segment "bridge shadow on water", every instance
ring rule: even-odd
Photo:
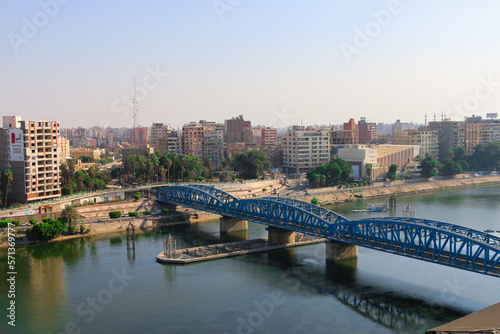
[[[410,331],[414,333],[416,328],[421,328],[423,333],[428,329],[464,316],[465,312],[441,305],[437,305],[424,299],[412,297],[404,293],[391,291],[387,286],[369,285],[362,281],[358,277],[357,259],[347,260],[335,263],[325,262],[325,251],[323,246],[316,245],[285,249],[214,261],[236,261],[246,263],[241,268],[245,270],[245,274],[257,280],[268,280],[269,276],[264,278],[255,267],[279,269],[284,293],[294,293],[333,297],[342,304],[366,318],[387,328],[400,332]],[[156,233],[158,238],[162,238],[166,235],[171,234],[178,240],[178,245],[186,247],[244,240],[248,239],[248,231],[237,232],[220,234],[216,227],[207,225],[203,226],[195,225],[181,225],[159,228]],[[176,279],[176,265],[165,265],[165,276],[169,282]],[[313,249],[312,253],[305,254],[298,249],[307,248]]]
[[[400,332],[411,331],[421,328],[422,333],[431,328],[456,319],[465,315],[465,313],[445,306],[430,303],[426,300],[413,297],[389,290],[386,286],[369,285],[359,282],[358,278],[357,259],[341,261],[336,263],[324,262],[324,259],[306,257],[302,254],[297,254],[295,249],[284,249],[262,254],[255,254],[233,259],[261,266],[279,267],[282,273],[281,279],[283,283],[285,293],[297,293],[324,296],[330,296],[359,314],[387,328]],[[319,247],[322,251],[325,248]],[[257,274],[255,279],[259,279]]]

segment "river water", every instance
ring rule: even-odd
[[[134,247],[128,247],[123,234],[105,235],[16,248],[16,298],[8,298],[7,250],[0,250],[0,285],[1,333],[308,333],[423,333],[428,329],[500,301],[500,283],[496,278],[362,248],[359,249],[359,259],[336,264],[325,264],[325,248],[322,244],[180,266],[155,263],[155,257],[163,248],[163,239],[172,234],[179,248],[266,236],[265,226],[249,223],[249,231],[220,236],[218,223],[178,225],[138,234]],[[428,194],[397,197],[398,207],[396,213],[351,213],[344,210],[360,209],[383,200],[367,200],[330,207],[351,219],[390,215],[401,216],[403,208],[410,203],[418,217],[449,222],[475,228],[500,230],[500,186]],[[11,300],[16,302],[16,327],[8,326],[7,309]]]

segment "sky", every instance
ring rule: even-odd
[[[2,115],[20,115],[27,120],[58,120],[62,127],[133,127],[132,94],[135,81],[139,125],[150,126],[152,122],[162,122],[177,127],[189,122],[203,120],[220,122],[242,114],[255,125],[284,127],[296,124],[338,124],[363,117],[369,121],[391,123],[397,121],[423,123],[445,115],[455,120],[500,111],[500,44],[497,37],[500,27],[500,2],[495,0],[348,1],[344,0],[155,0],[142,1],[122,0],[41,0],[37,1],[0,1],[0,107]]]

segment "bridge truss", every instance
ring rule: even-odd
[[[369,248],[390,253],[493,276],[500,277],[500,238],[486,233],[465,227],[442,222],[415,218],[382,217],[352,221],[334,212],[318,206],[294,199],[275,197],[269,197],[240,200],[216,188],[198,185],[189,185],[185,186],[173,186],[160,189],[157,193],[157,200],[198,210],[206,211],[234,218],[245,220],[320,237],[335,241]]]

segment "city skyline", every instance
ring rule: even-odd
[[[205,119],[220,121],[242,114],[253,123],[280,128],[302,123],[306,125],[340,124],[350,118],[367,117],[367,121],[393,123],[396,119],[423,124],[426,112],[429,122],[436,115],[439,121],[443,113],[454,120],[462,120],[467,116],[498,112],[500,108],[500,66],[497,61],[500,47],[492,42],[500,24],[496,18],[500,4],[487,1],[459,2],[366,1],[361,4],[330,2],[268,4],[263,2],[194,1],[187,3],[170,2],[149,4],[131,2],[109,3],[46,0],[32,3],[4,2],[0,4],[1,58],[4,65],[0,88],[5,115],[22,115],[27,119],[45,118],[58,120],[63,128],[100,126],[129,127],[133,125],[131,98],[135,75],[140,125],[148,126],[154,122],[165,122],[176,128],[187,122]]]

